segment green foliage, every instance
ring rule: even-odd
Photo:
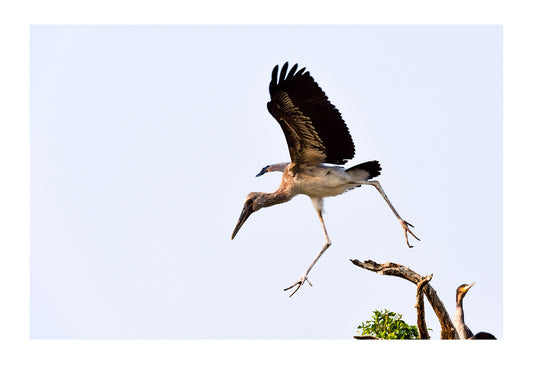
[[[402,315],[389,311],[386,308],[384,311],[374,310],[372,320],[364,322],[356,328],[360,331],[360,335],[369,335],[384,339],[418,339],[419,337],[417,326],[409,325],[404,321],[402,319]]]

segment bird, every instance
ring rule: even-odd
[[[309,197],[317,213],[326,240],[318,254],[296,282],[283,290],[288,291],[294,288],[289,297],[293,295],[307,282],[311,286],[308,276],[312,268],[323,254],[331,245],[323,217],[325,197],[337,196],[362,185],[371,185],[377,189],[401,224],[408,247],[413,247],[409,244],[408,233],[416,239],[420,240],[409,228],[414,226],[402,219],[388,198],[379,182],[371,179],[380,175],[381,169],[380,163],[376,160],[364,162],[346,169],[343,165],[355,156],[355,147],[348,128],[339,111],[330,101],[305,67],[298,70],[298,64],[293,65],[289,71],[287,61],[280,70],[278,64],[273,68],[269,88],[270,100],[267,104],[267,109],[280,125],[287,143],[291,161],[267,165],[256,175],[258,177],[269,172],[282,172],[281,184],[273,193],[253,192],[247,195],[240,215],[231,237],[232,241],[251,214],[263,208],[287,202],[297,195],[302,194]]]
[[[456,290],[456,309],[454,317],[452,322],[454,326],[457,331],[457,336],[462,340],[493,339],[497,338],[493,335],[486,332],[479,332],[474,335],[473,333],[465,323],[464,321],[463,300],[466,294],[476,283],[472,283],[470,284],[463,284],[459,286]]]
[[[463,284],[459,286],[456,290],[456,308],[454,317],[452,322],[457,332],[458,337],[462,340],[470,338],[474,336],[473,332],[469,328],[464,321],[463,300],[469,289],[476,284],[474,283],[470,284]]]
[[[497,338],[492,334],[485,332],[479,332],[473,336],[468,338],[470,340],[497,340]]]

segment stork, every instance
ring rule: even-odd
[[[320,251],[307,269],[295,283],[288,287],[285,291],[295,288],[290,297],[300,289],[306,281],[312,286],[307,276],[315,264],[331,244],[323,218],[323,198],[339,195],[362,185],[371,185],[377,189],[401,224],[408,247],[413,247],[409,244],[408,233],[418,240],[409,227],[414,227],[400,217],[377,180],[370,180],[380,175],[381,168],[378,161],[368,161],[346,169],[342,165],[354,157],[355,149],[350,133],[340,113],[334,105],[330,103],[327,97],[305,68],[298,70],[297,63],[288,71],[288,61],[282,67],[278,78],[278,65],[274,67],[269,88],[271,99],[267,104],[267,109],[280,125],[287,141],[291,162],[272,164],[263,168],[256,176],[275,171],[283,172],[281,184],[277,190],[271,193],[252,192],[246,198],[243,209],[231,237],[232,241],[249,216],[262,208],[287,202],[300,193],[309,196],[319,218],[325,238],[325,242]]]

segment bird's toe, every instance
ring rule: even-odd
[[[291,297],[300,289],[300,288],[305,282],[306,280],[310,286],[312,286],[311,282],[309,280],[306,275],[304,275],[292,285],[291,286],[284,289],[284,291],[287,291],[292,289],[295,288],[295,290],[288,296]]]
[[[420,241],[420,240],[412,231],[409,227],[413,227],[414,229],[414,226],[408,222],[402,219],[400,222],[404,230],[404,234],[406,239],[407,244],[409,248],[412,248],[412,245],[409,244],[408,233],[412,235],[416,240]]]

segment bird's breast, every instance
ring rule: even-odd
[[[301,172],[294,176],[293,181],[296,191],[303,194],[314,197],[323,197],[340,195],[355,186],[349,184],[349,178],[345,173],[343,168],[335,167],[325,167],[314,167]]]

